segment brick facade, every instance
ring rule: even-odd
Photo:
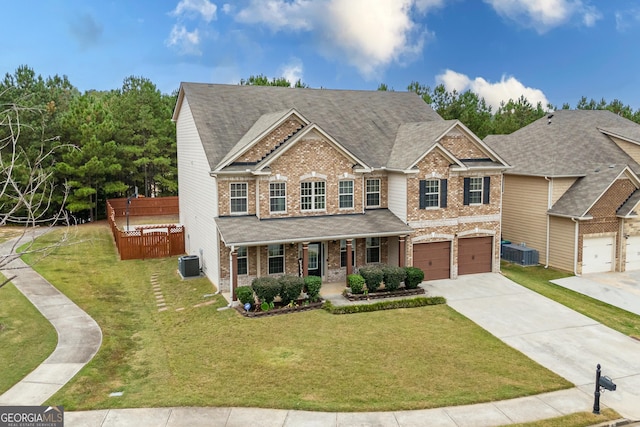
[[[291,117],[253,146],[246,152],[237,158],[235,161],[239,163],[242,162],[255,162],[259,161],[282,142],[294,134],[303,127],[303,123],[298,118]]]

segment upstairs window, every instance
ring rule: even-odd
[[[231,213],[247,213],[247,183],[230,183],[230,209]]]
[[[286,212],[286,182],[276,182],[274,183],[270,183],[270,212]]]
[[[366,207],[380,207],[380,179],[366,179]]]
[[[310,181],[301,183],[301,210],[306,211],[312,211],[325,210],[326,202],[325,203],[326,191],[326,185],[324,181]]]
[[[476,177],[464,178],[464,188],[463,205],[469,205],[490,204],[490,177]]]
[[[339,208],[344,209],[353,208],[354,204],[353,199],[354,201],[353,192],[354,182],[351,180],[346,180],[344,181],[339,181]]]
[[[447,205],[447,179],[434,179],[430,180],[420,180],[420,201],[419,199],[420,209],[435,208],[439,207],[444,209]]]

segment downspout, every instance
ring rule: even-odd
[[[578,246],[579,238],[578,240],[579,232],[579,224],[575,217],[572,217],[571,220],[575,223],[574,252],[574,275],[579,276],[577,272],[577,264],[578,250]]]
[[[546,229],[545,260],[545,264],[544,268],[547,269],[549,265],[550,238],[550,218],[547,212],[546,217]],[[551,209],[552,201],[553,181],[546,176],[544,178],[549,182],[548,191],[548,205],[547,210]]]
[[[620,229],[618,237],[619,242],[618,257],[618,264],[619,266],[618,271],[621,272],[623,271],[622,267],[623,253],[622,253],[624,242],[626,241],[624,233],[624,223],[625,219],[623,217],[620,223]],[[625,260],[626,258],[626,250],[624,256]]]
[[[233,305],[233,286],[234,284],[232,283],[233,279],[233,263],[232,256],[234,249],[235,251],[235,246],[232,245],[230,248],[229,257],[229,281],[231,296],[231,300],[227,306],[230,307],[234,306]],[[216,294],[221,293],[219,289],[216,293]]]

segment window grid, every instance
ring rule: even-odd
[[[284,246],[276,244],[274,245],[268,245],[268,274],[273,274],[284,273]]]
[[[301,182],[301,210],[325,210],[325,203],[326,189],[324,181]]]
[[[366,263],[380,263],[380,238],[376,237],[366,238]]]
[[[469,185],[469,204],[482,204],[483,178],[474,177],[470,178]]]
[[[286,212],[286,183],[282,182],[278,182],[276,183],[270,183],[270,212]]]
[[[231,213],[247,213],[247,183],[230,183],[230,209]]]
[[[248,254],[247,247],[238,247],[237,252],[237,274],[242,275],[248,275]]]
[[[353,208],[353,181],[349,180],[347,181],[339,181],[339,208]]]
[[[427,180],[425,187],[425,201],[426,207],[439,207],[440,180]]]
[[[366,182],[366,203],[367,207],[380,207],[380,179],[368,179]]]

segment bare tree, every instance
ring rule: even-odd
[[[55,155],[56,151],[69,145],[61,144],[58,138],[45,138],[45,111],[36,108],[22,107],[16,104],[0,104],[0,230],[11,230],[12,239],[0,244],[0,271],[7,271],[17,268],[24,268],[25,263],[13,263],[17,258],[28,253],[37,254],[36,260],[45,256],[68,239],[69,223],[64,206],[68,189],[66,185],[56,186],[54,173]],[[44,246],[34,246],[35,238],[58,225],[66,225],[65,232],[57,243]],[[0,277],[0,288],[16,277],[10,274],[6,277]],[[29,116],[30,120],[26,123],[21,122],[22,116]]]

